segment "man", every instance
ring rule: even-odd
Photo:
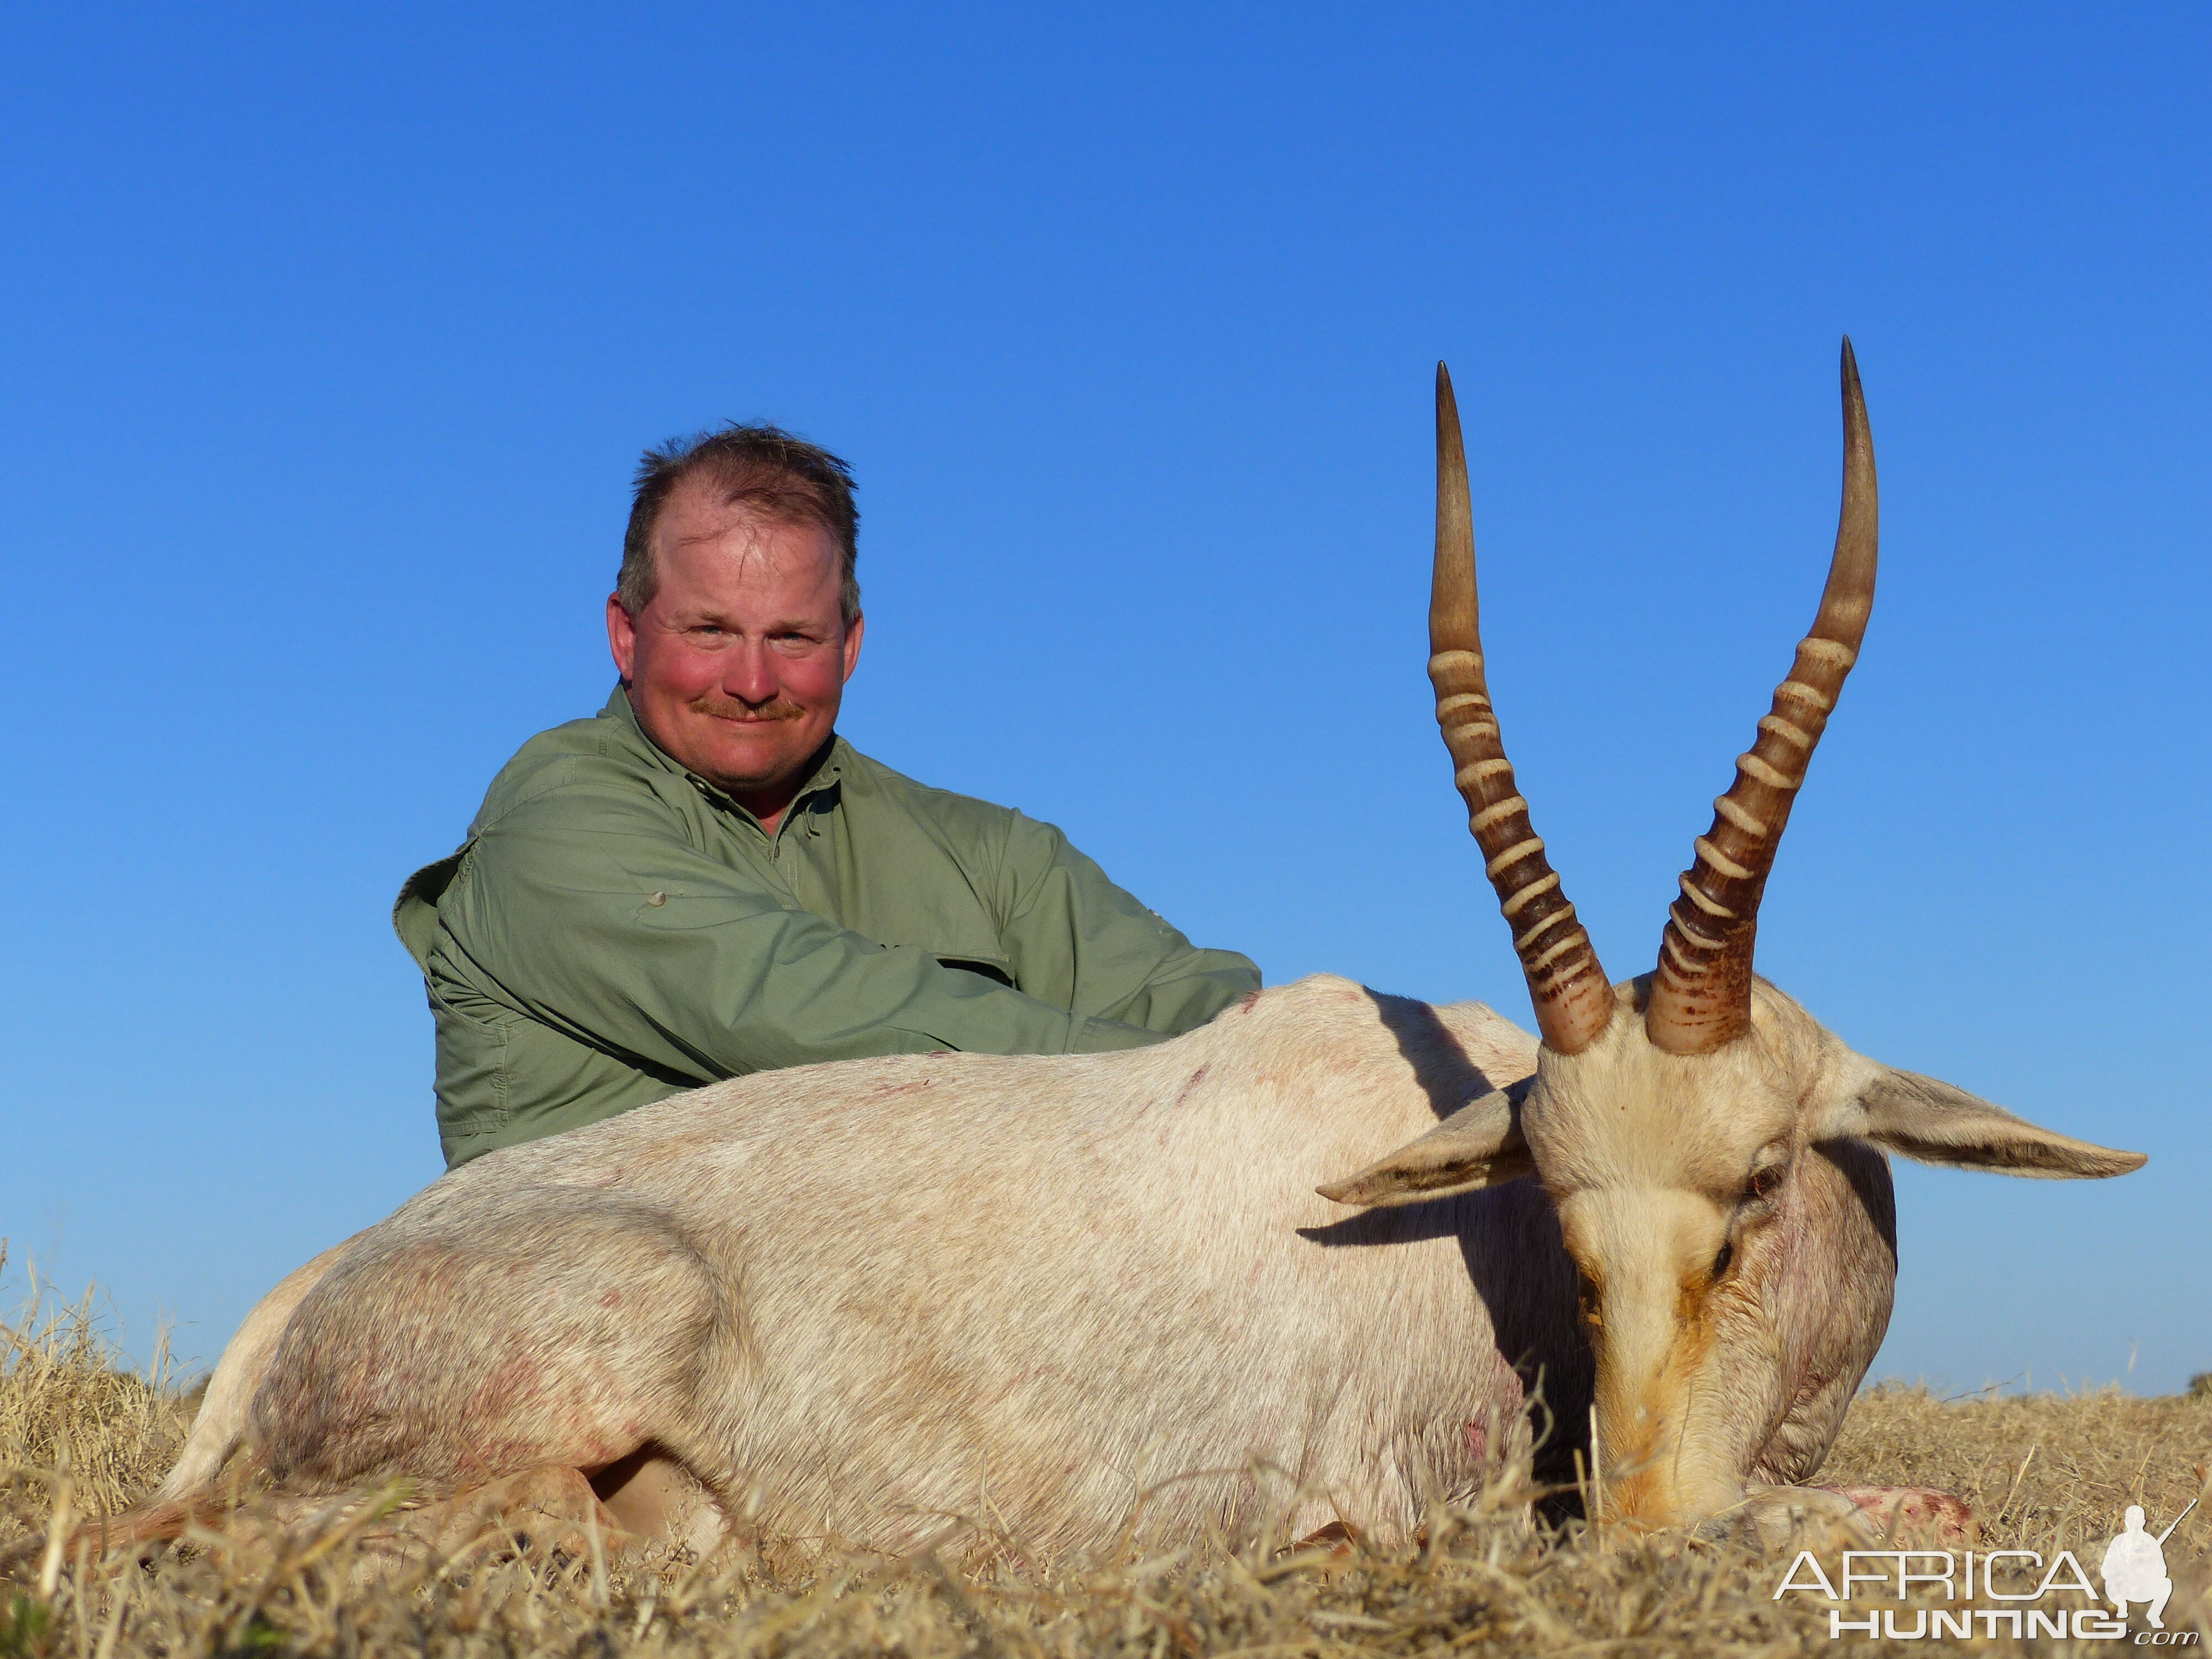
[[[424,975],[437,1030],[437,1118],[449,1166],[738,1073],[830,1060],[937,1049],[1070,1054],[1139,1046],[1197,1026],[1260,984],[1244,957],[1200,949],[1115,885],[1056,830],[1010,810],[919,785],[854,750],[834,732],[842,692],[863,645],[851,476],[839,459],[772,427],[733,427],[645,455],[606,625],[621,683],[600,713],[532,738],[496,776],[460,850],[410,877],[395,905],[395,927]]]

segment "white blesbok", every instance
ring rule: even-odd
[[[1532,994],[1540,1042],[1480,1004],[1430,1007],[1323,976],[1261,994],[1189,1035],[1141,1050],[1085,1057],[897,1056],[744,1077],[467,1164],[290,1277],[258,1306],[223,1355],[182,1459],[125,1535],[157,1537],[218,1499],[217,1476],[240,1451],[281,1492],[311,1498],[399,1475],[441,1507],[439,1526],[532,1506],[706,1547],[733,1530],[898,1551],[972,1516],[1043,1553],[1106,1545],[1125,1529],[1240,1528],[1275,1510],[1296,1534],[1340,1521],[1386,1540],[1407,1536],[1430,1499],[1466,1493],[1526,1428],[1524,1394],[1540,1376],[1558,1459],[1589,1449],[1607,1516],[1655,1526],[1850,1504],[1798,1489],[1819,1468],[1887,1323],[1896,1268],[1887,1151],[1931,1162],[2047,1176],[2111,1176],[2144,1160],[2044,1130],[1958,1090],[1858,1056],[1751,969],[1756,910],[1792,801],[1858,647],[1874,593],[1877,511],[1871,441],[1849,342],[1844,345],[1844,493],[1836,550],[1816,619],[1680,884],[1653,975],[1613,985],[1532,831],[1486,690],[1460,422],[1439,369],[1437,538],[1431,622],[1437,716]]]

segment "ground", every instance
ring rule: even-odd
[[[0,1659],[235,1659],[291,1653],[355,1659],[496,1659],[544,1651],[598,1659],[884,1652],[928,1656],[1398,1655],[1473,1649],[1504,1653],[1755,1655],[1942,1651],[1942,1644],[1832,1638],[1826,1601],[1774,1592],[1789,1562],[1745,1543],[1550,1528],[1531,1518],[1524,1476],[1513,1472],[1473,1508],[1437,1514],[1422,1549],[1382,1556],[1349,1547],[1198,1545],[1100,1565],[1036,1568],[1012,1552],[981,1572],[957,1573],[936,1563],[834,1557],[799,1566],[742,1551],[628,1569],[578,1553],[456,1567],[446,1562],[364,1563],[361,1534],[310,1522],[285,1533],[229,1524],[144,1564],[49,1548],[57,1506],[77,1515],[116,1512],[150,1489],[175,1453],[190,1419],[189,1395],[119,1368],[86,1311],[46,1305],[0,1328]],[[2212,1455],[2212,1394],[2149,1399],[2119,1392],[1943,1398],[1893,1384],[1862,1392],[1821,1479],[1840,1484],[1912,1484],[1960,1492],[1980,1516],[1984,1549],[2073,1550],[2093,1575],[2127,1504],[2141,1502],[2160,1528],[2205,1488]],[[2186,1519],[2166,1547],[2175,1592],[2165,1623],[2212,1648],[2212,1502]],[[2033,1643],[2040,1653],[2156,1650],[2132,1638]],[[1820,1550],[1833,1573],[1840,1541]]]

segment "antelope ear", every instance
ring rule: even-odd
[[[1349,1178],[1317,1188],[1319,1194],[1341,1204],[1376,1207],[1415,1202],[1509,1182],[1534,1172],[1534,1165],[1520,1128],[1518,1089],[1511,1095],[1498,1091],[1486,1092],[1446,1117],[1436,1127]]]
[[[1866,1139],[1898,1154],[1925,1163],[2043,1178],[2102,1178],[2130,1172],[2147,1162],[2146,1155],[2103,1147],[2049,1131],[1939,1079],[1879,1066],[1874,1076],[1844,1107],[1834,1132]]]

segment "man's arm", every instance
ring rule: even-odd
[[[1034,996],[1099,1018],[1172,1036],[1194,1028],[1261,986],[1259,970],[1249,959],[1233,952],[1200,948],[1108,878],[1097,864],[1072,846],[1060,830],[1012,812],[999,875],[998,896],[1006,949],[1018,983]]]
[[[919,947],[886,947],[794,907],[766,885],[694,850],[649,797],[617,782],[574,782],[520,805],[481,831],[438,910],[452,945],[520,1007],[585,1042],[702,1083],[743,1073],[826,1060],[944,1048],[1003,1053],[1056,1053],[1133,1048],[1158,1040],[1146,1024],[1070,1012],[972,973],[945,968]]]

